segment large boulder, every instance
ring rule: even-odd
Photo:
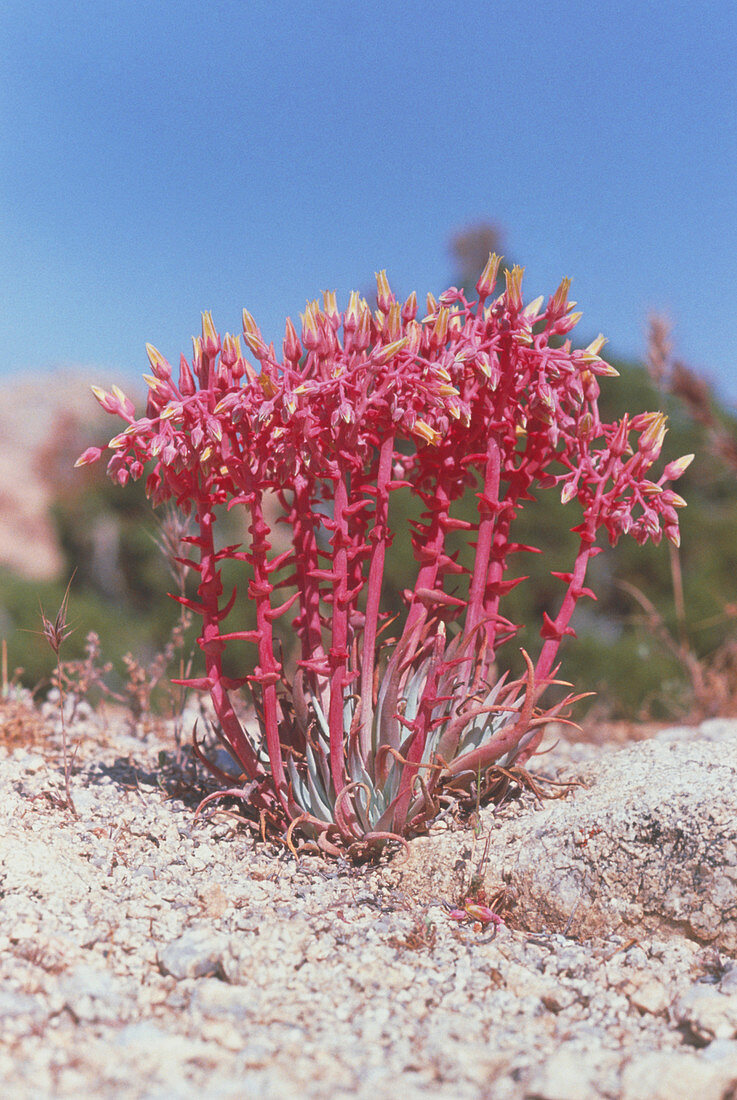
[[[443,831],[412,841],[408,860],[396,859],[396,876],[405,892],[419,899],[457,902],[468,892],[473,874],[490,898],[503,892],[510,925],[528,930],[563,932],[577,939],[612,935],[683,936],[733,954],[737,949],[737,721],[711,720],[697,729],[670,730],[617,751],[598,753],[594,763],[562,766],[556,774],[581,782],[563,799],[547,802],[536,810],[528,803],[483,812],[477,833]],[[552,771],[543,757],[540,770]]]

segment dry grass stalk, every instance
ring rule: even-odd
[[[60,653],[63,642],[68,638],[73,631],[67,624],[69,594],[74,574],[73,574],[67,587],[58,612],[53,623],[47,617],[41,607],[43,633],[56,656],[55,684],[59,695],[59,707],[62,735],[65,800],[66,807],[77,817],[77,813],[72,797],[70,780],[72,763],[77,750],[69,757],[66,718],[64,704],[64,683],[62,673]]]

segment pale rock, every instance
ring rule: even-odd
[[[733,1039],[737,1037],[737,993],[725,994],[713,985],[695,983],[674,1005],[672,1010],[673,1018],[680,1026],[688,1029],[694,1037],[703,1042],[708,1043],[715,1039]]]
[[[652,1015],[656,1015],[665,1012],[670,1004],[671,998],[666,987],[661,981],[645,976],[642,980],[633,982],[630,989],[625,990],[629,1000],[636,1008]]]
[[[541,1067],[532,1073],[526,1084],[525,1093],[526,1100],[590,1100],[598,1094],[597,1081],[601,1079],[602,1069],[615,1064],[618,1058],[611,1052],[601,1050],[583,1051],[577,1046],[570,1043],[564,1045],[549,1057]]]
[[[198,982],[190,1000],[190,1011],[194,1014],[200,1013],[207,1017],[213,1017],[232,1016],[238,1018],[243,1018],[251,1012],[249,993],[243,987],[231,985],[216,978],[206,978]]]
[[[685,936],[728,952],[737,952],[737,817],[734,812],[734,791],[737,784],[737,732],[733,723],[706,723],[708,737],[701,741],[698,731],[690,731],[692,739],[666,738],[639,742],[615,752],[608,752],[582,768],[564,769],[562,774],[583,784],[572,789],[566,798],[547,802],[539,809],[524,813],[518,807],[482,813],[483,836],[442,833],[411,842],[408,860],[395,859],[395,884],[413,899],[458,901],[468,889],[471,877],[481,867],[484,887],[489,898],[503,891],[512,907],[509,925],[535,931],[563,932],[575,939],[612,936],[679,938]],[[483,859],[487,830],[491,841]]]
[[[130,993],[129,984],[107,971],[98,969],[89,965],[80,965],[73,971],[59,979],[59,992],[76,1019],[87,1023],[100,1022],[110,1022],[119,1020],[124,1011],[124,1004],[130,1003]]]
[[[215,932],[208,926],[190,927],[179,937],[162,948],[158,954],[159,964],[163,972],[178,979],[197,978],[215,975],[223,970],[224,959],[228,952],[228,938]]]
[[[633,1056],[623,1069],[620,1100],[724,1100],[737,1082],[737,1057],[731,1053],[719,1060],[710,1060],[696,1053],[677,1051],[663,1051]]]

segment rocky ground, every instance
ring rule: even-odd
[[[579,779],[564,798],[539,804],[530,792],[463,829],[448,821],[375,866],[356,867],[292,855],[264,844],[225,813],[195,821],[196,787],[177,767],[170,732],[130,732],[123,721],[80,711],[72,735],[79,744],[71,785],[77,817],[64,808],[58,723],[51,708],[43,722],[17,704],[0,711],[0,1074],[7,1097],[216,1098],[437,1097],[544,1100],[734,1098],[737,1094],[737,723],[714,721],[623,747],[560,744],[538,764],[548,776]],[[506,917],[504,927],[451,920],[448,907],[463,901],[473,881]]]

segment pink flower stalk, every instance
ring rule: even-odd
[[[494,768],[530,759],[548,722],[572,697],[541,713],[537,703],[556,673],[556,659],[579,598],[593,595],[584,580],[602,532],[613,545],[621,535],[679,543],[677,509],[685,503],[667,484],[682,474],[691,456],[670,463],[656,481],[651,474],[666,432],[663,414],[649,412],[604,425],[598,411],[599,378],[617,374],[600,356],[603,338],[578,351],[565,338],[576,322],[565,279],[552,298],[523,305],[521,268],[506,273],[506,289],[492,300],[500,259],[492,255],[477,285],[477,301],[452,286],[436,300],[428,294],[426,315],[418,320],[416,295],[398,303],[381,271],[375,312],[354,292],[344,313],[331,293],[306,305],[300,335],[288,318],[280,359],[245,310],[242,336],[255,363],[245,360],[238,336],[219,337],[207,312],[190,363],[182,356],[178,376],[151,345],[147,415],[139,418],[121,390],[93,391],[100,404],[128,425],[111,443],[108,473],[122,485],[149,470],[145,489],[155,506],[170,499],[198,521],[188,565],[199,575],[197,599],[182,601],[201,617],[205,676],[187,683],[209,693],[219,720],[218,735],[238,764],[244,795],[267,821],[291,837],[296,827],[328,850],[373,844],[423,827],[446,790],[494,790]],[[535,549],[514,542],[514,520],[536,489],[559,485],[562,503],[579,502],[579,550],[570,572],[555,572],[565,589],[556,615],[543,615],[540,652],[518,680],[494,679],[496,653],[518,630],[503,614],[505,595],[523,579],[508,575],[514,554]],[[381,602],[395,491],[408,487],[425,508],[410,534],[417,572],[397,638],[384,641],[390,610]],[[215,549],[215,506],[242,507],[248,516],[249,544]],[[296,676],[288,678],[275,642],[274,624],[289,612],[299,648]],[[275,495],[292,535],[290,549],[274,555],[263,501]],[[235,638],[254,646],[254,660],[236,682],[223,675],[222,651]],[[226,632],[222,624],[238,598],[254,602],[256,629]],[[476,552],[470,576],[447,549],[448,534],[466,529]],[[244,729],[231,694],[245,684],[254,693],[259,729]],[[248,588],[225,599],[220,571],[226,559],[242,563]],[[475,489],[478,513],[472,523],[457,516],[458,501]],[[100,449],[88,448],[77,464],[98,460]]]

